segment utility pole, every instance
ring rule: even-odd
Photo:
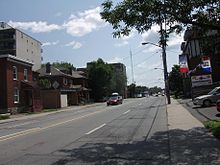
[[[167,69],[166,53],[166,27],[165,28],[164,30],[163,27],[163,21],[161,20],[160,21],[160,33],[161,37],[162,53],[162,57],[164,70],[164,74],[165,88],[165,92],[167,100],[167,103],[170,104],[171,104],[170,94],[169,85],[169,79]],[[164,15],[164,21],[165,27],[166,25],[166,19]],[[161,14],[160,17],[161,18]]]

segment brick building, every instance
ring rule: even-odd
[[[37,87],[32,80],[32,69],[33,63],[24,60],[19,58],[12,55],[1,55],[0,58],[0,67],[1,65],[0,73],[1,77],[0,84],[0,113],[6,113],[8,112],[13,113],[25,111],[39,111],[42,109],[40,96],[40,92]]]
[[[57,108],[64,107],[72,105],[77,105],[84,102],[88,101],[90,98],[88,86],[88,82],[87,78],[82,75],[81,71],[74,71],[71,69],[59,69],[52,66],[49,63],[44,67],[36,71],[39,73],[39,77],[40,81],[47,81],[47,87],[42,90],[43,96],[42,95],[43,103],[45,108]],[[52,99],[47,99],[50,94],[50,98],[54,98]]]

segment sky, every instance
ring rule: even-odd
[[[153,45],[142,45],[143,42],[151,42],[157,44],[159,40],[158,30],[158,26],[153,26],[150,31],[140,34],[133,30],[130,35],[119,39],[112,36],[113,29],[111,25],[101,19],[100,12],[102,10],[101,5],[105,0],[85,0],[81,1],[77,0],[38,0],[34,1],[26,0],[1,0],[1,15],[0,20],[24,32],[41,42],[43,51],[42,55],[43,59],[42,63],[53,62],[67,62],[73,64],[74,67],[86,67],[86,62],[96,61],[99,57],[108,63],[113,63],[118,62],[122,63],[126,66],[128,82],[128,85],[133,82],[137,85],[152,87],[157,86],[164,87],[162,58],[161,53],[161,48]],[[171,71],[171,69],[174,64],[178,64],[178,55],[181,54],[180,46],[183,41],[183,35],[173,35],[169,38],[167,50],[167,63],[168,71]],[[121,0],[114,0],[115,4]],[[132,72],[132,65],[133,67],[133,75]]]

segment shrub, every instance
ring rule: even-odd
[[[220,138],[220,120],[212,120],[214,121],[209,121],[205,123],[206,128],[210,131],[212,132],[215,137]]]
[[[9,118],[11,117],[8,115],[0,115],[0,120],[10,119]]]

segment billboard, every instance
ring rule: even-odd
[[[212,78],[211,74],[207,74],[209,75],[203,75],[195,76],[191,76],[191,79],[192,87],[200,86],[207,85],[211,85],[212,83]]]

